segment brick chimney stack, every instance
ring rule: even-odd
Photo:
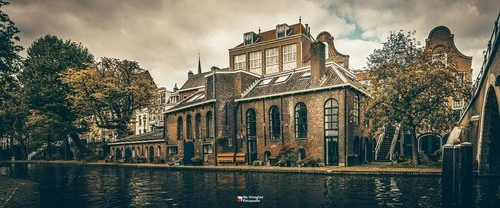
[[[191,71],[189,71],[188,73],[188,77],[189,79],[192,75],[193,76],[194,73]]]
[[[311,43],[311,57],[310,61],[311,69],[311,76],[312,86],[317,87],[315,86],[320,86],[322,77],[325,75],[325,46],[322,42],[318,41]]]

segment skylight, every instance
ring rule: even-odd
[[[301,75],[301,78],[306,78],[311,76],[311,72],[309,71],[305,72],[305,73]]]
[[[205,95],[202,93],[200,93],[200,94],[192,96],[188,101],[187,99],[187,102],[191,102],[197,100],[201,97]]]
[[[258,84],[261,85],[265,85],[269,84],[272,80],[272,78],[267,79],[263,80]]]
[[[286,75],[278,77],[278,78],[275,82],[275,83],[279,83],[284,82],[290,77],[289,73],[288,75]]]

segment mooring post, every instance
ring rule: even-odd
[[[460,176],[461,174],[460,183],[460,195],[461,207],[472,207],[472,189],[473,184],[472,180],[473,180],[472,176],[473,168],[472,155],[473,153],[472,148],[472,144],[468,142],[465,142],[461,144],[461,171]]]
[[[443,208],[446,207],[452,207],[453,205],[454,198],[453,189],[453,157],[454,159],[453,150],[453,145],[449,144],[447,144],[443,146],[443,151],[442,172],[442,201],[441,203]]]
[[[461,173],[460,169],[461,157],[460,153],[461,145],[455,145],[453,148],[453,200],[453,207],[458,207],[460,204],[460,175]]]

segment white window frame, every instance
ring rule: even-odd
[[[297,58],[297,53],[296,48],[297,50],[297,44],[289,44],[291,45],[287,45],[283,46],[283,63],[291,63],[296,62]]]
[[[240,54],[242,55],[238,55],[234,56],[234,70],[241,70],[239,69],[245,70],[246,68],[246,54]]]
[[[250,64],[250,71],[254,73],[261,74],[262,74],[261,69],[260,71],[262,64],[262,52],[260,51],[254,51],[256,52],[252,52],[249,54]]]
[[[278,59],[279,57],[279,48],[277,47],[268,49],[265,50],[266,58],[266,66],[271,66],[278,65],[279,61]]]

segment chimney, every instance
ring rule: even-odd
[[[311,73],[311,78],[312,86],[315,87],[319,86],[321,83],[322,78],[325,74],[325,46],[322,42],[318,41],[311,43],[311,57],[310,61]]]
[[[219,70],[219,67],[215,66],[212,66],[211,69],[211,71],[215,71]]]
[[[188,80],[194,73],[192,71],[189,71],[188,74]]]

